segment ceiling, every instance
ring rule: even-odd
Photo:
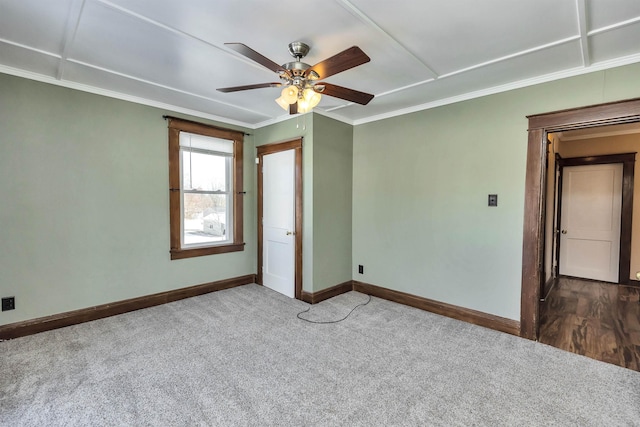
[[[328,78],[327,82],[376,95],[366,107],[326,96],[315,110],[348,123],[357,124],[551,80],[640,61],[640,0],[397,0],[338,0],[312,3],[299,0],[109,0],[0,0],[0,72],[6,73],[255,128],[287,118],[287,114],[273,101],[280,95],[277,87],[230,93],[217,92],[216,88],[279,81],[276,74],[225,47],[224,42],[242,42],[280,65],[292,60],[286,48],[291,41],[303,41],[312,47],[304,61],[312,65],[357,44],[372,61]]]

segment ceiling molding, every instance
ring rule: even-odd
[[[573,36],[542,45],[536,46],[535,47],[497,58],[448,73],[442,75],[438,77],[438,80],[446,78],[484,67],[519,57],[554,47],[566,44],[580,39],[580,36]]]
[[[464,101],[561,79],[590,73],[640,62],[640,54],[625,57],[593,64],[589,67],[581,67],[554,73],[464,94],[457,96],[426,103],[386,113],[354,120],[349,120],[331,112],[344,106],[337,107],[321,112],[320,108],[313,111],[355,126],[399,116]],[[272,124],[288,120],[288,116],[282,116],[254,124],[231,119],[156,101],[78,83],[62,80],[40,74],[0,65],[0,72],[29,79],[109,97],[182,113],[252,129],[256,129]],[[58,58],[59,56],[45,51],[20,45],[16,43],[9,42],[7,43]],[[207,99],[201,96],[195,95],[202,98]]]
[[[574,36],[543,45],[538,46],[512,54],[481,63],[445,74],[438,77],[425,80],[401,87],[390,90],[376,95],[376,98],[380,98],[389,95],[406,90],[438,80],[444,79],[487,66],[506,61],[518,57],[537,52],[543,50],[579,40],[580,36]],[[327,111],[334,111],[353,105],[353,103],[349,103],[337,106]]]
[[[636,17],[628,20],[620,22],[607,26],[592,30],[588,34],[588,36],[591,36],[602,33],[621,28],[630,25],[635,24],[640,22],[640,16]]]
[[[0,38],[0,43],[4,43],[13,46],[17,47],[22,48],[29,51],[38,53],[51,57],[58,59],[61,59],[61,55],[53,53],[26,45],[8,40],[6,39]]]
[[[107,7],[130,16],[155,26],[171,32],[177,35],[190,39],[198,41],[216,49],[223,50],[222,48],[207,41],[178,29],[142,15],[124,7],[115,4],[107,0],[96,0],[101,4]]]
[[[261,116],[267,116],[264,114],[247,108],[239,107],[230,103],[211,98],[207,96],[202,95],[159,83],[154,82],[136,77],[129,74],[122,73],[102,67],[73,59],[69,59],[68,61],[88,68],[92,68],[116,76],[146,84],[186,95],[212,102],[218,104],[244,111]]]
[[[235,59],[240,61],[257,69],[264,70],[264,67],[244,57],[229,49],[219,46],[199,37],[193,35],[171,26],[147,17],[124,7],[115,4],[107,0],[96,0],[105,6],[122,13],[162,29],[173,33],[181,37],[199,42],[224,53]]]
[[[147,84],[153,86],[179,93],[201,99],[221,105],[239,110],[245,111],[253,114],[267,117],[263,113],[246,108],[237,106],[230,103],[218,100],[202,95],[176,88],[166,85],[143,79],[123,73],[122,73],[102,67],[76,60],[70,59],[67,61],[80,65],[132,80]]]
[[[355,126],[407,114],[434,108],[455,103],[522,88],[539,84],[599,71],[640,62],[640,54],[636,54],[625,57],[593,64],[589,67],[581,67],[548,74],[503,85],[471,92],[456,96],[398,110],[391,112],[354,120]]]
[[[330,111],[321,109],[314,109],[312,112],[320,115],[326,117],[333,119],[352,126],[354,125],[354,121],[352,120],[346,119],[345,117],[335,114]]]
[[[280,10],[261,4],[213,0],[204,2],[170,3],[159,9],[153,1],[129,2],[118,0],[66,0],[62,9],[52,3],[10,2],[1,7],[0,45],[2,72],[120,99],[182,111],[184,106],[191,114],[253,129],[292,119],[287,113],[275,108],[267,93],[241,96],[222,96],[215,87],[267,74],[269,68],[222,44],[230,38],[274,50],[279,36],[271,31],[296,19],[286,38],[297,37],[322,43],[324,52],[335,51],[349,41],[375,51],[371,63],[360,73],[345,74],[335,81],[347,88],[355,86],[377,98],[365,108],[338,97],[340,101],[322,102],[314,111],[348,124],[356,125],[573,76],[640,62],[640,49],[631,36],[640,30],[640,18],[635,0],[623,0],[595,8],[590,0],[569,0],[551,11],[549,4],[528,3],[526,16],[518,6],[479,5],[462,10],[447,2],[429,4],[406,0],[392,4],[362,0],[334,0],[314,12],[314,22],[296,20],[297,0],[283,0]],[[614,72],[597,74],[606,84]],[[522,69],[535,61],[539,65]],[[441,85],[437,80],[451,78]],[[460,93],[466,88],[475,92]]]
[[[375,95],[376,99],[382,97],[395,93],[410,89],[414,87],[420,86],[436,80],[434,77],[429,79],[425,80],[408,85],[397,88],[384,92]],[[345,108],[350,106],[357,105],[352,102],[348,102],[348,103],[336,106],[325,110],[326,112],[330,112]]]
[[[66,29],[63,43],[63,47],[61,56],[61,60],[59,63],[56,78],[59,80],[63,79],[66,62],[70,48],[74,43],[76,34],[80,23],[85,4],[85,0],[74,0],[71,4],[67,20]]]
[[[287,121],[297,117],[301,117],[312,113],[310,112],[298,115],[291,115],[288,113],[286,113],[278,117],[271,119],[258,123],[255,125],[255,129],[259,129],[268,126]],[[312,112],[316,112],[315,110]]]
[[[576,0],[577,4],[577,18],[580,38],[581,54],[582,54],[583,66],[588,67],[591,63],[589,43],[588,36],[587,23],[587,19],[586,0]]]
[[[336,114],[334,114],[329,111],[317,108],[315,108],[310,112],[299,115],[293,115],[286,114],[273,119],[258,123],[254,125],[256,129],[291,120],[300,117],[314,113],[319,115],[333,119],[352,126],[354,125],[354,122]]]
[[[252,129],[257,129],[256,125],[231,119],[224,117],[193,110],[140,97],[134,96],[79,83],[63,80],[58,80],[51,77],[6,66],[0,64],[0,73],[7,74],[32,80],[98,95],[148,106],[211,120],[241,127]]]
[[[313,110],[316,112],[354,126],[382,120],[429,109],[521,88],[565,78],[581,75],[640,62],[640,54],[625,57],[593,64],[589,67],[581,67],[554,73],[464,94],[386,113],[358,119],[352,121],[331,113],[337,107],[327,111]],[[290,116],[282,116],[255,124],[234,120],[227,118],[156,101],[78,83],[62,80],[40,74],[0,65],[0,72],[42,82],[145,105],[177,112],[252,129],[256,129],[276,123],[288,120]],[[50,56],[60,57],[51,53],[30,48],[29,50],[37,51]]]
[[[411,57],[424,66],[424,67],[434,78],[438,76],[438,73],[428,64],[417,56],[410,50],[392,36],[389,32],[385,30],[349,1],[347,0],[336,0],[339,5],[340,5],[366,25],[373,29],[393,43]]]

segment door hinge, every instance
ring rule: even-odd
[[[259,157],[256,157],[255,159],[255,163],[258,164],[260,163],[260,161]]]

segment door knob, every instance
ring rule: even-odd
[[[567,230],[562,230],[561,233],[563,234],[567,234]]]

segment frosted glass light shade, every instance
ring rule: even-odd
[[[321,99],[321,94],[311,89],[306,89],[304,92],[304,98],[307,102],[308,106],[308,110],[310,110],[317,106]]]
[[[298,105],[297,112],[301,114],[305,113],[309,111],[308,104],[308,102],[303,98],[298,100]]]
[[[281,96],[275,100],[278,105],[286,111],[290,110],[289,109],[289,105],[291,105]]]
[[[283,89],[281,93],[281,97],[289,104],[294,104],[298,99],[298,88],[295,86],[288,86]]]

